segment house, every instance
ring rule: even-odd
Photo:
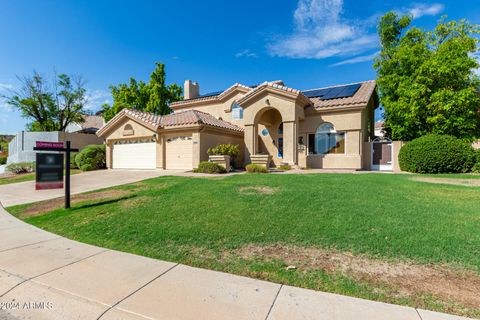
[[[260,155],[271,156],[273,167],[285,163],[300,167],[361,169],[370,166],[364,162],[370,160],[370,150],[367,143],[374,138],[374,109],[379,107],[375,81],[371,81],[302,91],[287,86],[281,81],[273,81],[254,86],[235,84],[223,91],[200,95],[198,83],[186,80],[183,100],[171,104],[172,114],[161,116],[125,109],[119,113],[96,133],[105,140],[107,147],[107,167],[113,168],[145,169],[149,168],[178,169],[188,170],[197,167],[200,162],[208,160],[207,149],[221,143],[231,143],[240,145],[241,151],[240,163],[249,163]]]
[[[385,137],[384,126],[384,121],[380,120],[378,121],[376,121],[374,125],[374,133],[375,137],[377,137],[381,138]]]
[[[105,122],[103,117],[99,115],[83,115],[84,122],[80,123],[73,123],[69,124],[65,130],[65,132],[69,132],[72,133],[76,132],[77,133],[96,134],[97,131],[105,125]]]
[[[22,131],[16,134],[10,142],[9,145],[9,152],[7,160],[7,164],[22,162],[32,162],[36,160],[36,154],[37,152],[32,149],[35,145],[36,141],[59,142],[71,141],[71,147],[81,149],[90,144],[103,144],[103,139],[98,137],[95,133],[104,125],[103,117],[86,115],[84,117],[85,121],[80,124],[75,123],[71,124],[67,127],[65,132],[56,131],[50,132],[32,132]]]

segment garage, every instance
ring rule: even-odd
[[[125,141],[118,141],[113,144],[113,153],[112,151],[113,159],[112,168],[117,169],[156,169],[156,143],[149,140],[127,140]]]
[[[192,153],[193,149],[192,136],[187,136],[183,135],[181,136],[170,136],[166,138],[166,169],[190,170],[193,168],[192,161]]]

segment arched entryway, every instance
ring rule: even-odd
[[[272,166],[278,166],[284,162],[284,147],[283,124],[282,116],[279,111],[273,108],[267,108],[257,115],[255,123],[256,123],[258,135],[258,141],[256,153],[259,154],[268,154],[272,156]]]

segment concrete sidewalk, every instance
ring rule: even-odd
[[[345,319],[392,320],[408,319],[417,320],[444,320],[467,319],[433,312],[298,288],[157,260],[88,245],[63,238],[24,223],[11,216],[0,205],[0,319],[100,319],[123,320],[162,319],[222,320],[231,319],[285,320],[316,319],[341,320]]]

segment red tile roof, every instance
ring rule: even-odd
[[[103,127],[105,123],[104,120],[105,119],[101,116],[93,115],[84,115],[83,117],[84,119],[84,121],[81,125],[82,129],[86,129],[91,128],[99,129]]]
[[[129,109],[125,109],[120,112],[126,114],[142,122],[143,122],[156,129],[163,128],[168,128],[178,126],[201,124],[207,125],[208,126],[221,128],[239,132],[244,132],[244,129],[226,121],[218,119],[207,113],[196,110],[189,110],[178,112],[163,116]]]

